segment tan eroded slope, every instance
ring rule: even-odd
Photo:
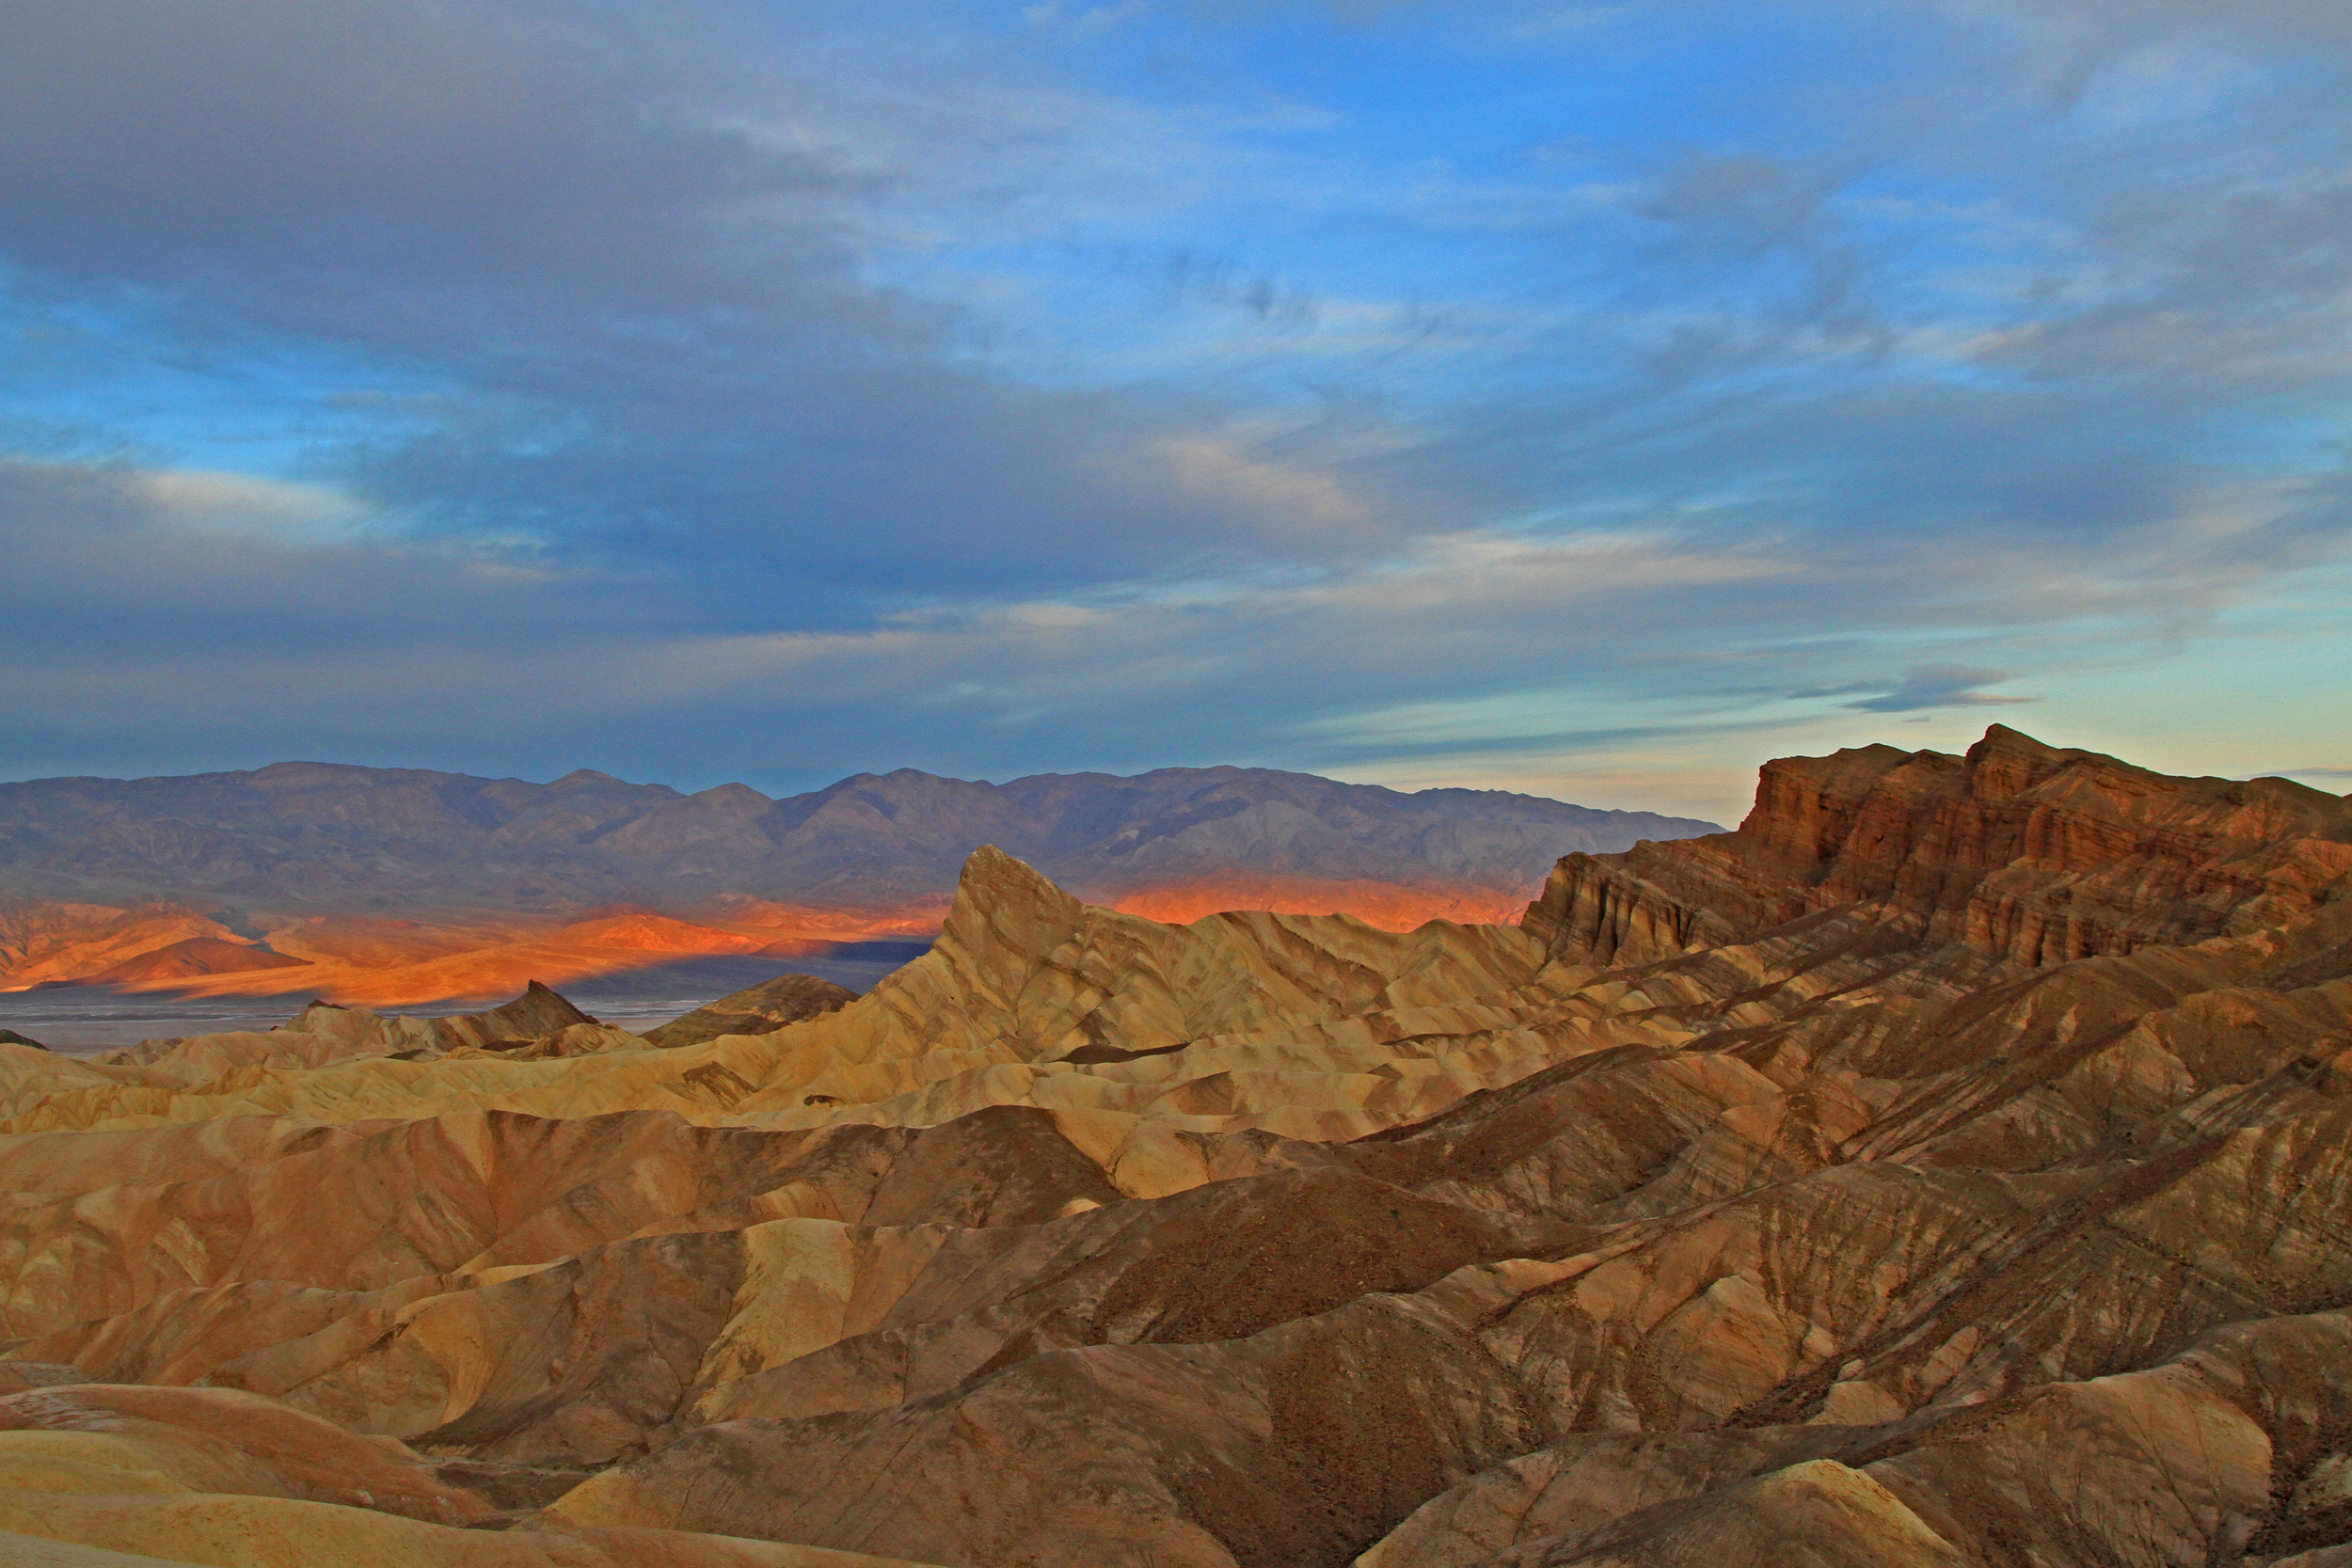
[[[1996,728],[1964,759],[1881,749],[1772,764],[1739,832],[1563,862],[1523,927],[1433,926],[1398,935],[1343,919],[1225,913],[1174,927],[1081,905],[1005,855],[974,856],[939,947],[850,1006],[769,1033],[524,1060],[473,1044],[294,1062],[288,1042],[178,1044],[140,1063],[80,1065],[0,1050],[10,1135],[0,1139],[0,1297],[19,1364],[238,1404],[260,1423],[323,1422],[497,1513],[517,1561],[735,1561],[744,1541],[974,1567],[1692,1564],[2322,1568],[2352,1534],[2352,808],[2282,781],[2172,780]],[[200,1494],[60,1492],[0,1516],[0,1528],[172,1557],[199,1516],[286,1552],[323,1529],[439,1530],[382,1502],[228,1490],[214,1472]],[[2,1499],[96,1458],[0,1449]]]
[[[801,1127],[849,1119],[922,1126],[991,1104],[1030,1104],[1094,1118],[1096,1139],[1120,1137],[1139,1119],[1212,1132],[1260,1126],[1295,1134],[1345,1137],[1435,1110],[1481,1085],[1518,1076],[1557,1053],[1557,1041],[1517,1029],[1518,1014],[1488,1011],[1480,999],[1525,985],[1543,956],[1517,928],[1429,925],[1411,934],[1382,932],[1350,918],[1224,914],[1178,928],[1081,905],[1007,856],[977,853],[938,944],[849,1007],[782,1030],[661,1052],[614,1052],[591,1062],[494,1059],[474,1054],[408,1061],[392,1053],[328,1063],[312,1047],[190,1039],[174,1048],[178,1063],[238,1056],[241,1065],[204,1078],[159,1059],[148,1069],[115,1068],[105,1087],[67,1078],[4,1125],[11,1132],[99,1129],[257,1114],[329,1122],[428,1117],[460,1109],[501,1109],[554,1117],[658,1109],[700,1121]],[[1612,1037],[1598,1027],[1568,1032],[1579,1039]]]

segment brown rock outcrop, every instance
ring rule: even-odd
[[[0,1529],[169,1557],[202,1528],[386,1554],[504,1544],[482,1562],[818,1562],[826,1552],[985,1568],[1136,1564],[1263,1568],[1657,1568],[1687,1564],[2326,1568],[2352,1539],[2352,806],[2280,781],[2173,780],[1996,729],[1964,759],[1881,749],[1772,764],[1738,832],[1563,862],[1524,927],[1379,931],[1348,918],[1226,913],[1173,927],[1083,904],[1007,854],[975,854],[939,944],[858,1001],[761,1032],[539,1059],[487,1039],[426,1054],[79,1064],[0,1045],[0,1307],[18,1363],[106,1381],[19,1393],[116,1427],[0,1431]],[[381,1531],[449,1529],[334,1489],[365,1460],[408,1479],[379,1493],[512,1526],[395,1543]],[[325,1433],[306,1480],[218,1423]],[[149,1449],[64,1450],[91,1435]]]
[[[313,1000],[285,1023],[268,1031],[245,1031],[150,1040],[99,1058],[103,1064],[150,1069],[161,1079],[192,1083],[215,1082],[238,1069],[316,1068],[373,1056],[435,1057],[457,1052],[495,1052],[526,1060],[644,1046],[643,1039],[617,1030],[609,1031],[548,987],[532,980],[522,994],[501,1006],[477,1013],[427,1018],[386,1017],[368,1009]]]
[[[2282,780],[2169,779],[2096,753],[2051,748],[1998,724],[1962,759],[1881,746],[1766,764],[1751,816],[1731,834],[1637,847],[1620,857],[1567,856],[1528,914],[1527,925],[1568,952],[1638,963],[1699,946],[1741,942],[1806,914],[1848,908],[1930,942],[1958,942],[1984,958],[2029,967],[2259,929],[2306,915],[2352,867],[2352,810],[2340,799]]]
[[[727,995],[647,1032],[646,1040],[667,1050],[695,1044],[728,1034],[766,1034],[804,1020],[823,1016],[855,1001],[856,992],[814,975],[788,974]]]

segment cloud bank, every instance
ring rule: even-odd
[[[2303,748],[2308,705],[2279,695],[2265,731],[2234,689],[2200,692],[2200,660],[2287,694],[2344,659],[2326,612],[2347,536],[2352,26],[2317,4],[1708,6],[1045,7],[563,4],[553,0],[0,0],[0,537],[11,657],[0,673],[0,772],[163,771],[319,755],[551,775],[581,763],[694,785],[735,776],[775,788],[900,763],[967,774],[1236,760],[1406,781],[1649,790],[1595,803],[1709,807],[1753,756],[1924,721],[1929,742],[2014,702],[2062,741],[2212,722],[2218,760]]]

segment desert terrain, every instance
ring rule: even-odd
[[[55,779],[0,785],[0,993],[63,985],[192,997],[314,996],[376,1007],[496,1000],[536,979],[556,986],[709,958],[804,959],[848,943],[930,936],[946,915],[964,858],[983,842],[1005,847],[1106,906],[1180,923],[1229,908],[1351,915],[1401,931],[1434,918],[1483,922],[1514,920],[1559,855],[1713,831],[1712,823],[1486,791],[1438,789],[1411,794],[1257,768],[1171,768],[1142,776],[1037,775],[995,785],[900,769],[777,800],[737,784],[689,794],[581,769],[548,784],[413,770],[285,763],[251,772],[140,780]]]
[[[1382,927],[1349,915],[1159,908],[1184,925],[1089,903],[1003,846],[967,856],[935,944],[862,996],[784,977],[643,1036],[596,1022],[543,985],[475,1014],[430,1019],[322,1002],[275,1029],[157,1040],[90,1062],[0,1043],[0,1559],[44,1564],[938,1565],[942,1568],[1666,1568],[1670,1565],[2343,1568],[2352,1541],[2352,802],[2285,781],[2169,777],[1995,727],[1963,756],[1879,746],[1768,764],[1737,831],[1562,857],[1516,921]]]

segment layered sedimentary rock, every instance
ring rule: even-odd
[[[758,1031],[570,1054],[454,1044],[330,1053],[164,1049],[91,1064],[0,1045],[0,1321],[26,1388],[1,1402],[0,1530],[168,1559],[230,1527],[287,1554],[348,1541],[405,1560],[548,1562],[829,1562],[823,1552],[929,1564],[1509,1565],[2328,1564],[2352,1544],[2352,805],[2286,783],[2170,779],[1995,729],[1964,758],[1878,749],[1772,764],[1737,832],[1563,861],[1521,925],[1382,931],[1348,918],[1221,913],[1178,927],[1082,904],[1008,854],[975,854],[935,948],[850,1005]]]
[[[371,1568],[888,1568],[855,1555],[674,1532],[624,1528],[484,1535],[510,1519],[481,1494],[442,1480],[428,1462],[401,1444],[362,1438],[267,1400],[225,1389],[74,1384],[0,1397],[0,1560],[15,1564],[206,1563],[296,1567],[365,1563]],[[45,1538],[66,1547],[53,1558],[40,1544]]]
[[[381,1015],[371,1009],[313,1001],[278,1028],[151,1039],[99,1058],[103,1065],[145,1068],[140,1081],[215,1085],[235,1069],[306,1069],[373,1058],[413,1060],[487,1053],[520,1060],[646,1048],[642,1037],[604,1026],[548,988],[533,981],[518,998],[479,1013],[423,1018]]]
[[[723,997],[648,1032],[645,1037],[658,1047],[673,1048],[700,1043],[724,1035],[770,1033],[794,1023],[833,1012],[855,1000],[854,991],[812,974],[786,974]]]

